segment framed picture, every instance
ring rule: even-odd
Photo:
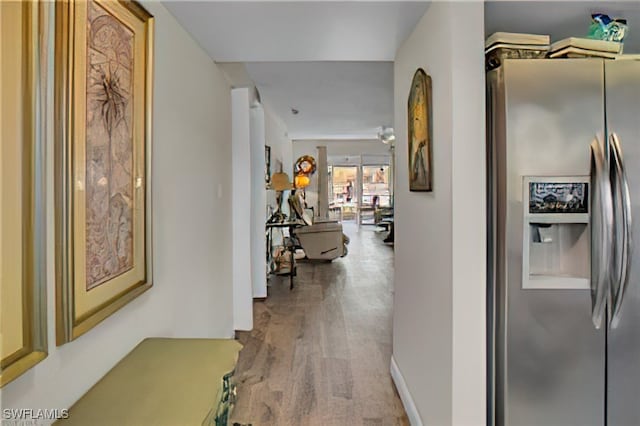
[[[432,192],[432,132],[431,105],[432,89],[431,78],[421,68],[415,72],[412,82],[408,100],[408,150],[409,184],[410,191],[417,191]]]
[[[128,1],[72,0],[56,3],[56,131],[57,315],[57,344],[63,344],[77,338],[152,286],[151,227],[151,132],[153,17],[136,3]]]
[[[41,83],[47,78],[47,55],[37,57],[46,51],[48,18],[45,2],[28,1],[24,2],[0,2],[0,38],[2,42],[2,60],[0,64],[2,91],[1,103],[2,121],[0,128],[0,229],[0,388],[12,381],[47,357],[46,253],[45,170],[44,109],[46,105],[46,91]]]
[[[265,145],[265,182],[268,186],[269,185],[271,180],[271,147],[267,145]]]

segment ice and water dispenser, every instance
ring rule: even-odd
[[[524,178],[523,193],[524,216],[523,227],[523,288],[538,289],[590,289],[590,283],[589,177],[539,177],[529,176]]]

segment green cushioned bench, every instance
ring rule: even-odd
[[[184,339],[150,338],[144,340],[124,358],[71,407],[68,419],[60,420],[56,424],[64,426],[76,425],[81,426],[152,426],[226,425],[235,397],[235,387],[230,381],[234,371],[241,345],[236,340],[220,339]]]

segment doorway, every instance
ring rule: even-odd
[[[359,214],[360,212],[360,224],[364,224],[373,225],[379,222],[379,218],[376,218],[376,213],[379,209],[384,207],[388,208],[391,206],[390,181],[390,169],[389,165],[381,164],[375,165],[363,165],[361,174],[362,178],[362,184]]]

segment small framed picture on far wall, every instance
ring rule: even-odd
[[[265,182],[267,185],[270,183],[271,175],[271,147],[267,145],[265,145]]]

